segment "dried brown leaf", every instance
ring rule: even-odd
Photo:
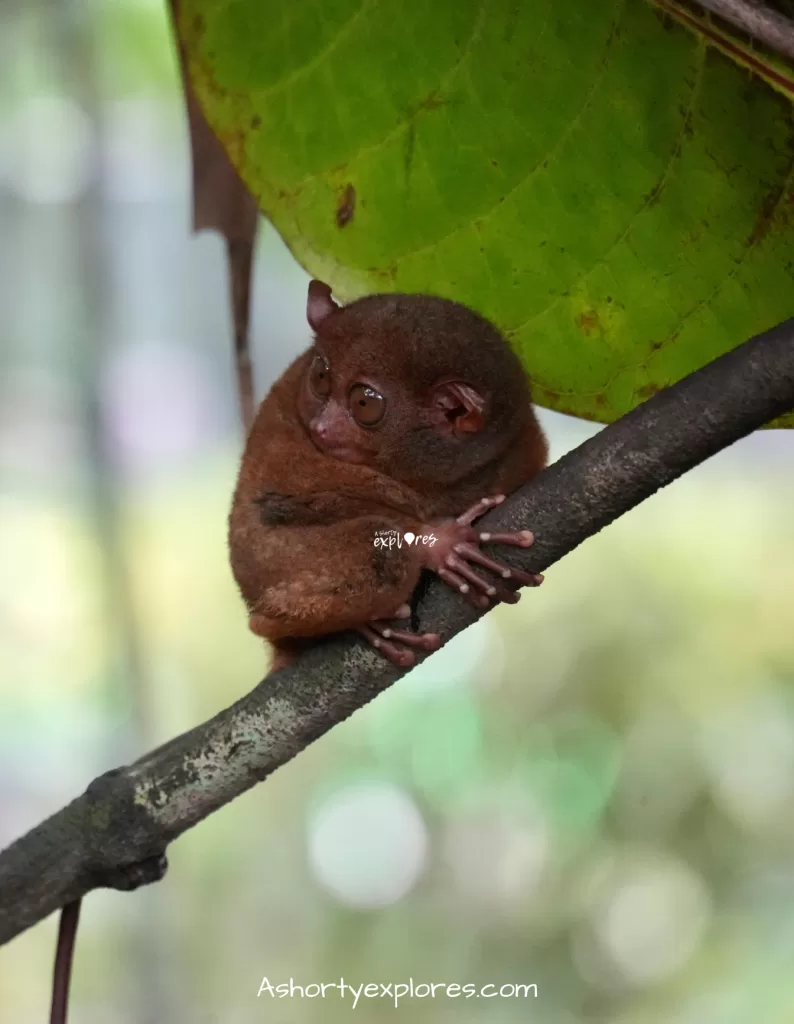
[[[177,11],[179,0],[168,0],[176,43],[188,119],[192,158],[193,230],[197,232],[208,229],[217,231],[223,236],[226,246],[230,299],[234,332],[238,390],[242,420],[246,432],[251,428],[254,412],[253,380],[249,341],[252,269],[258,224],[258,211],[255,201],[237,173],[221,143],[208,124],[193,90],[187,70],[184,50],[178,31]]]

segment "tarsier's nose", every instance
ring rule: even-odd
[[[310,429],[312,433],[318,440],[327,441],[330,435],[330,426],[327,420],[321,418],[317,418],[310,423]]]
[[[343,439],[345,435],[345,425],[346,413],[338,408],[335,403],[330,402],[310,421],[310,430],[316,440],[322,443],[327,443]]]

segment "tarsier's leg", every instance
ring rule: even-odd
[[[354,629],[386,657],[405,668],[415,662],[413,647],[431,651],[441,644],[436,634],[416,634],[392,625],[392,620],[408,618],[411,609],[406,603],[418,580],[421,569],[415,550],[407,546],[377,546],[378,533],[419,529],[416,523],[391,522],[378,517],[363,517],[322,526],[272,529],[258,535],[258,545],[247,544],[249,559],[244,569],[254,573],[249,592],[256,595],[249,621],[250,630],[275,644],[274,669],[287,665],[301,647],[299,640]]]

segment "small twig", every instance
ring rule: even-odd
[[[794,60],[794,21],[767,6],[759,0],[696,0],[696,3],[740,28],[755,39],[789,58]]]

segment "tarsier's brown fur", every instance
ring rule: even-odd
[[[518,360],[494,326],[464,306],[435,297],[416,295],[373,295],[339,308],[324,285],[313,281],[307,310],[316,335],[315,344],[292,363],[262,403],[247,441],[230,516],[229,542],[232,569],[250,613],[251,630],[275,644],[277,664],[285,662],[298,641],[390,619],[413,594],[423,568],[439,569],[426,547],[404,544],[387,548],[374,544],[379,530],[427,534],[487,495],[509,493],[536,475],[546,464],[547,445],[531,404],[529,384]],[[348,410],[350,389],[363,383],[382,395],[387,412],[375,428],[360,426]],[[469,527],[452,528],[450,543],[463,531],[478,544],[479,536]],[[321,399],[313,390],[314,373],[331,394]],[[318,351],[327,362],[328,374],[317,361]]]

